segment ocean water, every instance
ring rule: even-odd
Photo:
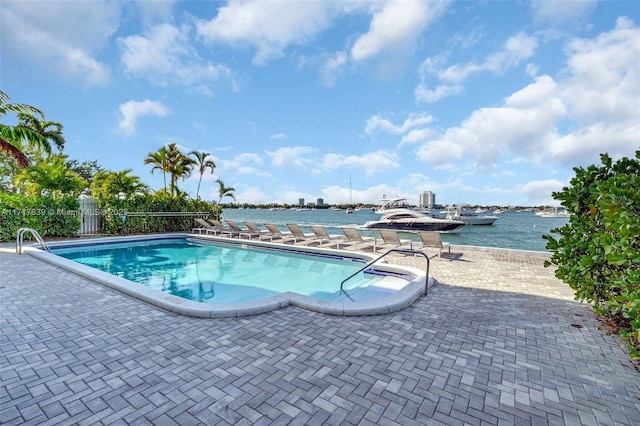
[[[544,218],[537,216],[532,212],[525,212],[507,211],[498,215],[499,219],[492,226],[465,226],[454,233],[442,234],[442,240],[452,244],[493,247],[539,251],[546,251],[546,241],[541,238],[545,234],[556,236],[549,231],[563,225],[567,222],[567,218]],[[370,210],[360,210],[348,215],[345,210],[335,211],[325,209],[297,211],[293,210],[273,211],[266,209],[224,209],[223,218],[238,222],[242,226],[241,222],[246,221],[252,222],[260,226],[265,223],[273,223],[286,232],[285,223],[297,223],[306,232],[312,232],[305,226],[312,225],[321,225],[327,228],[328,233],[343,235],[338,227],[345,226],[359,227],[369,220],[376,220],[381,216]],[[401,238],[419,240],[414,234],[402,232]],[[361,230],[362,235],[377,236],[376,231]]]

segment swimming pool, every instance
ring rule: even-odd
[[[345,315],[386,313],[409,305],[426,290],[424,274],[408,268],[385,264],[368,269],[346,282],[342,292],[339,286],[343,280],[364,266],[371,256],[343,251],[232,239],[219,237],[169,234],[161,236],[126,237],[67,242],[51,244],[52,254],[34,250],[29,252],[106,285],[177,312],[198,316],[236,316],[263,312],[290,304],[318,311]]]

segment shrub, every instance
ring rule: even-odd
[[[80,219],[77,214],[79,206],[78,200],[73,197],[60,198],[56,199],[50,197],[34,196],[28,196],[20,194],[10,194],[0,193],[0,241],[6,242],[15,240],[18,228],[29,227],[35,229],[42,237],[69,237],[77,235],[80,227]]]
[[[161,193],[152,195],[143,195],[124,200],[116,199],[99,200],[98,205],[103,213],[102,220],[102,231],[107,234],[120,234],[143,233],[188,231],[195,227],[194,216],[168,216],[136,215],[142,212],[202,212],[207,213],[213,218],[218,220],[221,216],[221,209],[219,205],[200,200],[188,199],[180,197],[171,198]]]
[[[616,323],[621,329],[621,336],[628,344],[632,358],[640,360],[640,151],[636,151],[636,159],[623,158],[614,163],[607,154],[601,155],[602,165],[585,168],[574,168],[576,175],[570,182],[571,186],[553,194],[571,214],[568,224],[551,231],[561,237],[557,240],[546,234],[547,247],[552,253],[551,261],[544,266],[557,265],[556,276],[566,282],[576,293],[576,299],[589,302],[593,305],[597,313]]]

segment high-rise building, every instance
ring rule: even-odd
[[[305,203],[305,202],[304,198],[299,198],[298,202],[298,206],[303,207],[304,207]]]
[[[435,204],[435,193],[434,193],[430,191],[425,191],[420,194],[420,199],[419,206],[423,208],[430,208],[428,209],[434,208]]]
[[[318,198],[316,204],[320,207],[324,205],[324,199],[322,198]]]

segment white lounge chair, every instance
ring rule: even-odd
[[[353,243],[353,250],[358,250],[358,244],[361,244],[365,245],[371,243],[372,249],[374,253],[376,250],[376,242],[375,238],[363,238],[356,228],[340,227],[341,231],[344,233],[346,238],[345,243]],[[359,249],[364,250],[364,246]],[[339,243],[338,246],[339,249]]]
[[[278,228],[274,225],[269,223],[264,223],[264,225],[271,234],[272,238],[276,239],[281,239],[283,243],[290,242],[293,238],[293,242],[295,243],[297,239],[297,237],[290,233],[284,233]]]
[[[343,242],[345,238],[338,236],[333,236],[329,235],[324,227],[317,225],[310,225],[309,227],[312,231],[320,240],[320,244],[323,245],[325,242],[330,243],[336,242],[336,249],[342,240]]]
[[[441,257],[444,250],[448,250],[449,255],[451,252],[451,248],[450,243],[444,242],[441,239],[440,232],[426,231],[419,231],[418,234],[422,243],[422,248],[438,248],[438,253],[432,257],[440,256]]]
[[[249,238],[250,239],[254,236],[258,236],[253,234],[250,230],[241,228],[236,222],[229,220],[225,220],[225,222],[228,226],[230,228],[237,233],[238,236],[241,237],[245,236]]]
[[[294,243],[298,243],[298,240],[307,244],[318,239],[314,235],[313,237],[305,234],[302,230],[299,225],[291,223],[286,223],[285,225],[290,231],[294,235],[295,239]]]
[[[243,222],[243,223],[252,234],[256,236],[261,240],[265,239],[269,239],[270,241],[273,239],[272,235],[269,231],[265,230],[262,230],[256,226],[253,222]]]
[[[408,244],[410,249],[413,249],[412,241],[408,240],[402,241],[399,237],[396,230],[390,229],[379,229],[377,230],[381,237],[383,241],[383,246],[389,246],[392,248],[402,247]]]

